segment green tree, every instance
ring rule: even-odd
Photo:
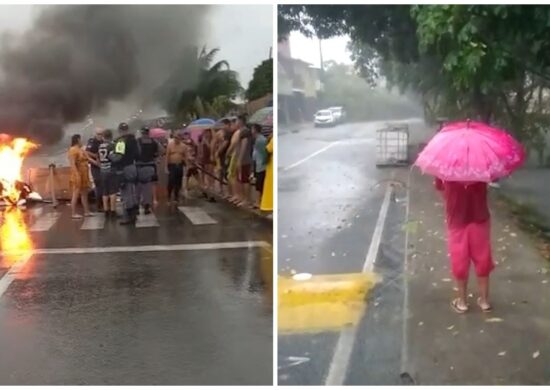
[[[347,33],[352,39],[353,60],[362,77],[376,79],[381,75],[389,82],[403,90],[412,89],[421,96],[427,116],[448,116],[452,119],[468,117],[495,120],[515,132],[518,137],[527,140],[539,140],[548,117],[547,100],[550,69],[550,6],[501,5],[390,5],[359,5],[309,6],[284,5],[279,7],[279,31],[282,36],[293,30],[299,30],[308,36],[313,34],[326,38]]]
[[[257,99],[262,97],[269,93],[273,92],[273,59],[267,59],[254,69],[252,80],[250,82],[245,96],[249,101]]]
[[[189,47],[184,50],[179,66],[157,90],[157,96],[163,108],[170,114],[179,118],[198,117],[212,115],[211,110],[212,105],[216,102],[222,97],[226,99],[234,99],[242,90],[237,73],[230,69],[228,62],[224,60],[213,62],[219,50],[219,48],[208,50],[204,47],[200,50],[196,47]]]

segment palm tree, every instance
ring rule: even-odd
[[[236,97],[242,90],[237,73],[231,69],[227,61],[223,60],[213,63],[219,51],[218,47],[207,51],[206,46],[200,50],[196,47],[188,47],[184,51],[178,66],[163,85],[157,90],[157,96],[163,108],[169,113],[178,117],[191,115],[196,117],[215,114],[209,112],[208,108],[213,106],[222,96],[230,100]]]

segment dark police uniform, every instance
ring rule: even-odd
[[[138,202],[136,188],[137,176],[136,161],[138,157],[138,147],[136,137],[132,134],[124,134],[115,141],[114,153],[111,159],[115,164],[116,169],[120,182],[120,186],[121,196],[127,218],[127,222],[134,222],[138,212]]]
[[[156,173],[156,160],[159,154],[159,146],[157,142],[147,135],[142,135],[138,140],[138,149],[139,151],[136,164],[138,181],[137,186],[137,192],[138,200],[143,204],[146,213],[148,213],[153,202],[153,180]]]

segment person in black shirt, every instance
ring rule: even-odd
[[[136,164],[138,181],[137,186],[137,194],[138,200],[143,206],[145,214],[150,214],[153,201],[153,179],[156,173],[156,160],[159,155],[159,146],[157,142],[149,136],[149,128],[145,127],[141,129],[141,136],[138,140],[139,153]]]
[[[98,152],[99,146],[102,141],[102,129],[96,128],[94,137],[91,137],[87,142],[85,150],[90,160],[89,161],[90,168],[94,184],[94,189],[97,205],[98,211],[100,211],[102,207],[102,190],[100,174],[100,168],[98,158]]]
[[[119,126],[120,137],[115,141],[115,149],[111,159],[115,164],[116,169],[120,182],[120,186],[121,196],[124,207],[124,218],[121,222],[122,225],[135,224],[139,209],[136,190],[137,174],[136,162],[139,152],[139,147],[136,139],[134,135],[130,133],[128,125],[122,122]]]
[[[103,142],[99,145],[98,152],[100,167],[100,180],[102,192],[103,209],[107,217],[112,217],[116,216],[116,196],[119,189],[118,177],[113,167],[113,163],[111,161],[111,157],[114,151],[114,145],[112,131],[106,129],[103,133]]]

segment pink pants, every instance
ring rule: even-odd
[[[490,219],[485,222],[481,223],[472,223],[460,228],[452,227],[448,227],[448,249],[451,260],[451,266],[454,277],[459,280],[468,280],[470,261],[474,264],[477,277],[487,277],[494,268],[491,251]]]

